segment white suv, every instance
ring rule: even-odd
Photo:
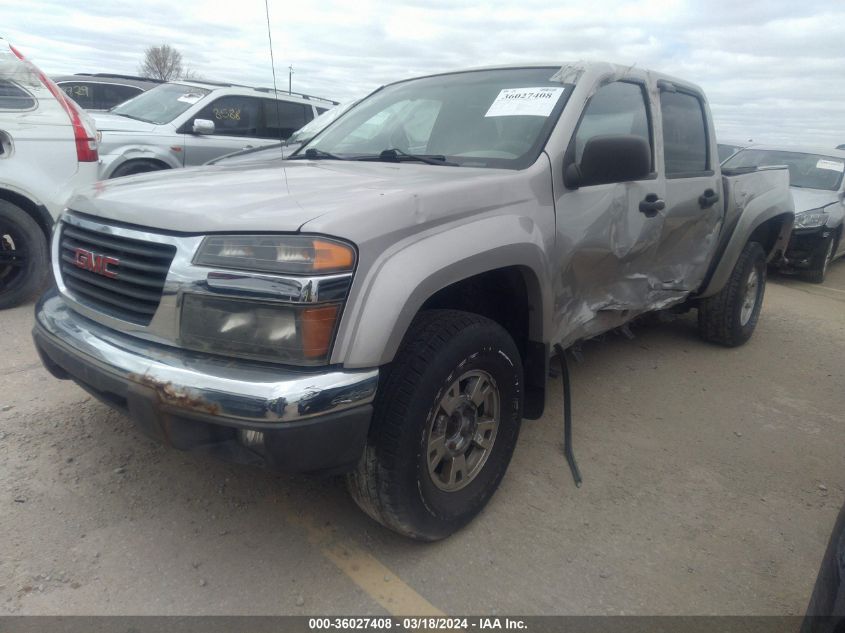
[[[202,165],[211,160],[236,151],[277,143],[286,139],[308,122],[334,106],[336,102],[306,95],[202,81],[181,81],[158,86],[114,108],[107,113],[93,115],[102,135],[100,169],[100,177],[104,179],[164,169]]]
[[[12,307],[30,298],[45,285],[49,271],[48,241],[53,224],[73,190],[96,181],[98,155],[96,128],[88,115],[53,82],[5,40],[0,37],[0,308]]]

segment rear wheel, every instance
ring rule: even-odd
[[[756,326],[762,305],[766,281],[766,257],[762,246],[756,242],[749,242],[744,247],[724,288],[717,294],[702,300],[698,309],[698,319],[699,333],[705,340],[731,347],[743,344],[750,338]]]
[[[518,350],[508,333],[495,322],[474,314],[449,310],[434,310],[421,313],[413,323],[393,363],[386,368],[379,389],[367,445],[356,470],[348,476],[348,487],[354,499],[365,512],[388,528],[415,539],[431,541],[446,537],[465,525],[482,510],[497,488],[512,456],[521,424],[522,368]]]
[[[832,262],[835,249],[836,239],[836,235],[830,235],[821,246],[813,257],[811,262],[811,266],[809,270],[803,272],[802,277],[806,280],[813,283],[823,283],[826,277],[831,262]]]
[[[49,261],[47,239],[39,225],[21,208],[6,201],[0,200],[0,309],[13,307],[30,299],[44,287],[49,274]]]
[[[140,159],[138,160],[131,160],[124,163],[115,169],[110,178],[114,178],[167,169],[163,164],[156,161]]]

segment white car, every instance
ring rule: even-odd
[[[4,39],[0,38],[0,308],[11,307],[27,300],[45,286],[49,272],[49,256],[48,243],[54,221],[62,210],[71,193],[78,187],[97,181],[98,148],[96,127],[90,117],[51,80]]]
[[[204,81],[182,81],[160,85],[111,109],[108,113],[94,115],[97,127],[102,132],[100,178],[104,179],[166,169],[202,165],[218,157],[244,149],[259,148],[286,140],[301,127],[334,106],[336,102],[306,95]]]
[[[336,106],[328,111],[324,112],[295,132],[283,143],[276,143],[261,147],[244,149],[224,155],[209,161],[206,165],[214,165],[224,163],[228,165],[236,163],[259,162],[269,159],[279,158],[284,159],[292,154],[338,118],[359,101],[353,100]]]

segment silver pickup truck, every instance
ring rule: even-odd
[[[429,76],[387,85],[360,102],[285,161],[214,166],[104,181],[73,198],[54,235],[52,256],[57,287],[37,303],[34,339],[44,364],[57,377],[73,380],[109,405],[125,410],[142,431],[177,448],[208,451],[229,459],[295,472],[345,473],[356,503],[383,525],[421,541],[443,538],[469,522],[492,497],[511,459],[522,419],[542,415],[551,351],[602,334],[650,311],[697,309],[700,334],[708,341],[732,347],[746,342],[755,328],[763,299],[767,261],[780,256],[788,241],[794,216],[785,167],[720,172],[712,120],[702,90],[690,83],[648,71],[599,63],[477,69]]]

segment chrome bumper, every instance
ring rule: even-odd
[[[291,370],[270,365],[204,355],[148,342],[118,333],[77,314],[53,291],[42,297],[36,308],[36,322],[33,335],[44,363],[54,372],[72,378],[87,388],[97,389],[97,383],[110,383],[118,387],[100,389],[109,393],[118,391],[121,398],[128,393],[144,393],[159,409],[212,421],[221,425],[270,430],[367,405],[373,401],[378,381],[378,369],[345,371],[333,369],[320,373]]]

